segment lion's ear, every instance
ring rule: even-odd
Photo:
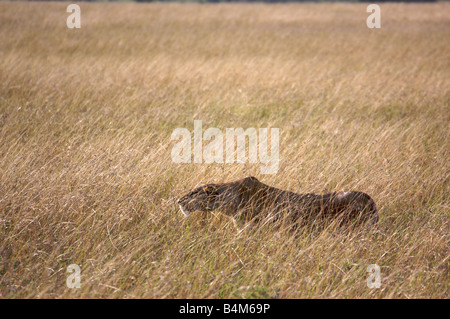
[[[215,185],[207,185],[209,186],[205,186],[203,189],[207,194],[211,196],[215,196],[219,195],[217,186]]]

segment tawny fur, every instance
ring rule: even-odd
[[[353,220],[360,222],[369,222],[373,224],[378,222],[378,215],[375,203],[370,196],[362,192],[355,191],[320,194],[300,194],[275,188],[262,183],[254,177],[248,177],[237,181],[219,184],[206,184],[195,189],[178,200],[181,211],[187,216],[194,211],[208,212],[217,210],[233,217],[242,217],[247,220],[254,220],[260,217],[271,216],[275,219],[286,216],[295,221],[301,220],[318,221],[326,219],[330,220],[338,218],[345,222]]]

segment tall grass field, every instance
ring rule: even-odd
[[[412,4],[381,3],[381,28],[369,29],[366,24],[368,4],[281,4],[81,3],[81,28],[67,28],[67,3],[0,2],[0,298],[449,298],[450,288],[450,3]],[[377,204],[380,219],[376,228],[324,229],[278,227],[274,225],[251,224],[239,233],[230,218],[216,211],[209,214],[195,213],[185,219],[175,201],[198,185],[231,181],[253,175],[265,184],[299,193],[320,193],[355,190],[369,194]],[[261,163],[175,163],[171,155],[175,142],[170,136],[176,128],[194,129],[194,120],[202,120],[203,131],[209,128],[279,128],[279,168],[275,174],[260,174]],[[70,288],[68,266],[74,264],[80,266],[80,288]],[[379,265],[380,288],[370,288],[369,265]]]

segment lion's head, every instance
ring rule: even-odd
[[[218,188],[216,184],[208,184],[199,187],[190,192],[178,200],[179,206],[183,214],[187,217],[193,212],[196,211],[208,212],[218,208],[218,194],[219,196]]]
[[[190,192],[178,200],[179,206],[183,214],[187,217],[194,211],[209,212],[220,208],[225,214],[233,214],[245,205],[251,192],[250,190],[253,189],[255,184],[260,183],[255,177],[247,177],[247,178],[234,182],[219,184],[207,184],[199,187]]]

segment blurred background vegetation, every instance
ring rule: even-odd
[[[83,0],[79,1],[67,0],[58,0],[56,1],[77,2],[187,2],[210,3],[243,2],[273,3],[306,2],[312,3],[310,2],[369,2],[373,3],[390,2],[401,2],[406,3],[413,2],[417,3],[422,2],[437,2],[437,0],[379,0],[375,1],[371,0]],[[447,2],[450,0],[440,0],[440,2]],[[34,2],[41,0],[30,0]],[[54,1],[52,0],[42,0],[43,1]],[[27,0],[25,1],[31,1]]]

